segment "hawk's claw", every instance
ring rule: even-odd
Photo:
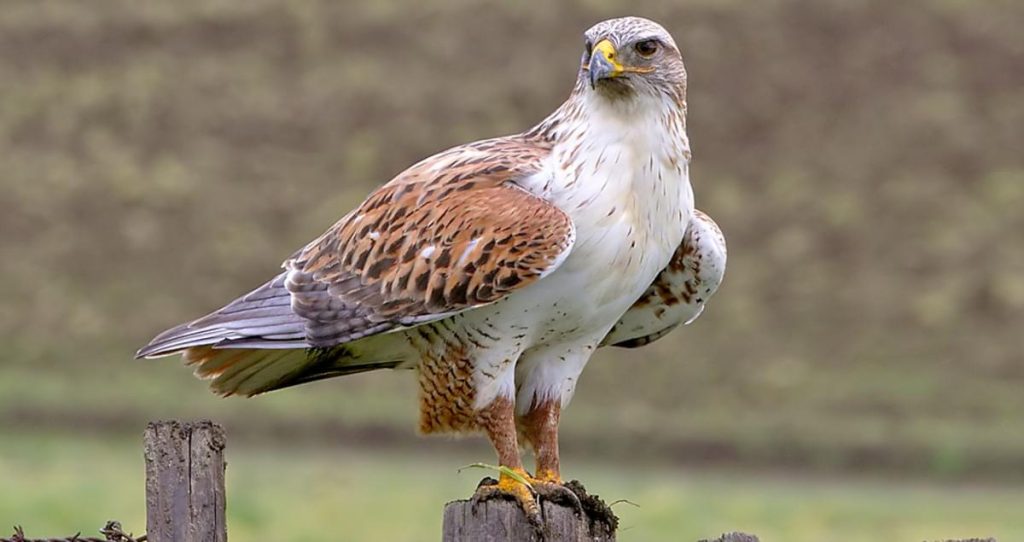
[[[584,513],[583,506],[578,496],[570,489],[561,483],[537,480],[531,480],[531,484],[535,494],[539,497],[556,504],[566,505],[572,507],[577,517],[583,517]]]
[[[540,503],[540,498],[556,504],[572,507],[576,517],[585,517],[585,511],[580,498],[575,491],[565,485],[557,475],[553,476],[545,475],[541,478],[534,478],[523,470],[515,469],[521,480],[503,473],[498,481],[487,476],[480,481],[471,501],[474,505],[496,498],[513,499],[518,502],[531,524],[540,529],[543,525],[543,518]]]
[[[543,524],[540,506],[532,489],[527,485],[509,476],[503,474],[497,482],[490,478],[482,480],[472,498],[474,505],[496,498],[510,498],[517,501],[527,517],[530,523],[539,529]],[[524,470],[521,474],[525,479],[529,479]]]

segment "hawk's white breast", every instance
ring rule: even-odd
[[[519,365],[526,365],[532,375],[519,392],[538,397],[560,396],[566,402],[572,393],[575,377],[601,339],[666,266],[680,243],[693,212],[693,196],[688,177],[688,145],[675,104],[649,103],[644,107],[619,108],[602,99],[587,100],[581,112],[588,120],[556,144],[542,171],[519,184],[552,202],[573,218],[577,238],[565,262],[543,280],[511,295],[501,302],[474,312],[471,318],[498,318],[520,332],[516,336],[523,354]],[[487,373],[500,374],[485,367],[478,374],[477,404],[482,406],[514,384],[489,380]]]

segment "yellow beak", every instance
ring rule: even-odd
[[[624,67],[616,59],[617,53],[615,47],[609,40],[605,39],[596,44],[592,49],[590,61],[588,67],[590,82],[593,88],[599,80],[612,78],[621,76],[625,71]]]
[[[604,39],[595,45],[592,50],[588,68],[590,82],[592,89],[600,80],[616,78],[630,73],[643,74],[652,72],[656,69],[652,67],[641,67],[625,66],[619,62],[617,52],[610,40]]]

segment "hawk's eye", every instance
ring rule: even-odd
[[[635,50],[643,57],[649,57],[653,55],[658,51],[660,44],[657,40],[651,39],[638,42],[634,45]]]

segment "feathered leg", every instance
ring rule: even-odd
[[[548,399],[532,406],[530,410],[519,419],[519,427],[524,440],[530,445],[534,452],[536,463],[535,475],[530,481],[535,494],[552,501],[571,505],[582,513],[582,506],[578,497],[573,491],[563,485],[559,465],[558,431],[561,403],[560,399]]]
[[[520,419],[520,426],[524,439],[533,449],[536,460],[535,478],[541,481],[562,484],[559,467],[558,428],[561,407],[559,399],[550,399],[537,404]]]
[[[491,404],[480,411],[477,422],[486,433],[497,453],[499,466],[503,468],[497,484],[489,486],[483,485],[478,488],[475,500],[483,500],[499,494],[511,495],[520,503],[531,522],[538,526],[541,522],[540,509],[531,487],[519,480],[529,481],[530,477],[522,465],[516,430],[513,400],[499,396]],[[516,476],[504,472],[505,468]]]

